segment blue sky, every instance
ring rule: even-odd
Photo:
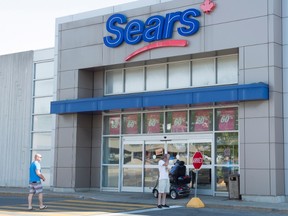
[[[54,47],[55,23],[56,18],[92,10],[135,1],[136,0],[6,0],[8,1],[1,0],[0,7],[0,55],[24,51],[41,49]]]

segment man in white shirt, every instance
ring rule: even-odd
[[[157,207],[160,208],[164,207],[169,208],[169,207],[166,203],[166,194],[169,193],[170,189],[169,174],[168,166],[169,164],[169,159],[170,155],[168,154],[164,154],[162,159],[158,162],[159,175],[158,192],[159,190],[158,199],[158,203]]]

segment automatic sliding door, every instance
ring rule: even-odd
[[[203,157],[203,164],[201,168],[198,172],[198,182],[197,187],[200,194],[209,194],[209,195],[213,194],[213,174],[214,172],[212,168],[213,168],[212,149],[212,140],[208,141],[209,140],[201,141],[191,140],[189,143],[189,174],[191,178],[191,187],[195,189],[196,177],[196,172],[193,166],[192,158],[195,153],[195,152],[199,151],[202,153]]]
[[[170,159],[169,163],[172,167],[177,160],[182,161],[184,161],[185,165],[187,165],[187,158],[188,154],[187,147],[187,141],[185,140],[174,140],[176,141],[171,141],[167,143],[167,151],[169,155],[170,153]]]
[[[143,183],[142,179],[143,173],[143,142],[133,142],[129,141],[131,142],[124,142],[123,145],[123,159],[122,176],[123,180],[122,181],[122,190],[125,191],[137,191],[142,192],[143,190]]]
[[[154,187],[157,182],[158,178],[158,163],[165,151],[165,146],[163,142],[159,141],[147,141],[144,146],[145,152],[145,157],[144,176],[144,192],[152,192],[153,187]]]

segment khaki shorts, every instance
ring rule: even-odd
[[[159,180],[159,182],[158,189],[159,193],[169,193],[170,191],[170,183],[169,179],[163,179]]]
[[[37,182],[39,183],[30,183],[29,186],[29,193],[32,194],[38,194],[43,192],[43,188],[41,182]]]

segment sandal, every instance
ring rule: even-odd
[[[47,206],[45,205],[41,208],[40,206],[40,210],[43,210],[47,208]]]
[[[32,206],[31,208],[28,208],[28,211],[30,211],[34,210]]]

